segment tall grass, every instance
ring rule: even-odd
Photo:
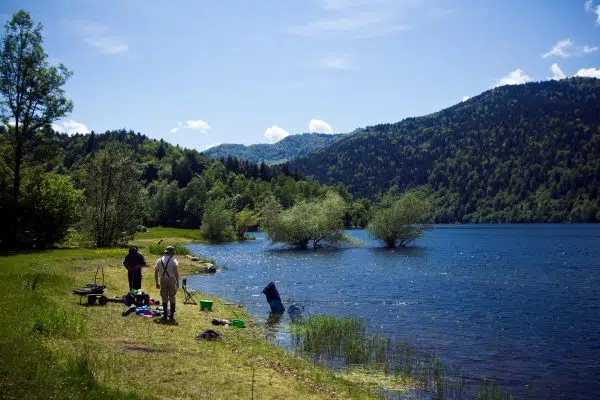
[[[50,303],[44,302],[36,308],[30,321],[30,327],[31,331],[46,337],[60,337],[70,339],[74,339],[83,335],[87,328],[84,318],[78,314],[68,312]]]
[[[158,255],[162,255],[164,254],[164,250],[168,247],[168,245],[158,244],[151,244],[149,247],[149,252],[152,254]],[[180,244],[175,244],[171,246],[174,247],[176,255],[186,255],[190,254],[190,251],[184,245]]]
[[[512,400],[513,397],[509,394],[505,393],[502,389],[498,387],[496,383],[485,380],[482,385],[480,385],[479,389],[476,396],[476,400]]]
[[[359,367],[365,369],[383,372],[386,376],[410,379],[420,393],[432,393],[436,399],[464,398],[465,378],[461,370],[451,365],[444,364],[437,355],[419,349],[405,341],[394,341],[388,336],[368,333],[364,320],[356,318],[340,318],[324,315],[314,315],[292,325],[292,341],[296,350],[305,355],[312,361],[337,370]],[[479,389],[478,400],[508,400],[512,398],[505,394],[496,386],[485,385]]]

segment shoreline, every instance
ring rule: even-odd
[[[376,397],[372,383],[363,375],[353,378],[314,365],[265,340],[263,331],[242,308],[235,308],[235,313],[247,322],[245,329],[216,327],[210,323],[213,318],[234,318],[231,308],[218,298],[199,292],[194,299],[210,299],[214,301],[213,312],[201,312],[198,305],[183,304],[184,291],[178,290],[176,325],[154,323],[152,319],[131,315],[123,318],[121,305],[109,303],[105,306],[82,307],[71,290],[93,281],[97,267],[103,267],[107,298],[127,293],[127,274],[121,263],[127,249],[92,249],[78,248],[45,250],[0,257],[0,288],[4,294],[0,300],[6,311],[5,322],[0,330],[0,357],[3,361],[0,371],[0,387],[8,397],[49,398],[96,398],[100,399],[175,398],[301,398],[306,399],[341,398],[370,399]],[[160,298],[154,286],[153,264],[159,256],[148,254],[147,247],[151,239],[142,234],[133,241],[144,255],[150,267],[143,270],[142,288],[155,299]],[[207,329],[213,329],[222,335],[222,341],[196,341],[195,335]],[[193,274],[195,263],[180,255],[181,275]],[[169,244],[191,242],[192,238],[163,236],[163,240]],[[153,228],[153,235],[161,235],[161,231]]]

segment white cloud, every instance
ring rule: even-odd
[[[560,68],[557,63],[553,63],[550,69],[553,75],[550,79],[555,80],[560,80],[565,78],[566,76]]]
[[[579,70],[578,70],[576,74],[573,76],[580,77],[589,77],[596,78],[600,79],[600,69],[592,68],[583,68]]]
[[[211,127],[209,124],[202,120],[188,120],[183,124],[177,121],[177,126],[168,130],[172,133],[176,133],[182,129],[187,129],[199,131],[200,133],[207,134]]]
[[[465,96],[462,98],[462,102],[464,102],[470,99],[470,97],[469,96]]]
[[[321,133],[332,134],[333,132],[331,125],[326,122],[322,120],[315,119],[311,119],[309,123],[309,132],[312,133]]]
[[[371,37],[388,35],[403,31],[411,30],[412,26],[402,22],[406,17],[407,11],[422,5],[423,0],[323,0],[324,16],[300,25],[289,26],[288,30],[292,33],[299,36],[320,36],[328,34],[349,35],[356,37]]]
[[[56,123],[52,124],[52,129],[57,132],[64,133],[71,135],[78,133],[83,134],[87,134],[91,132],[86,125],[81,122],[79,122],[69,119],[66,120],[63,120]]]
[[[303,25],[298,25],[289,27],[289,31],[294,34],[300,36],[318,36],[323,34],[342,33],[350,33],[354,32],[358,37],[364,37],[383,36],[402,31],[407,31],[412,29],[411,25],[395,23],[387,16],[376,13],[362,13],[354,15],[334,18],[316,20]]]
[[[495,87],[506,85],[515,85],[522,84],[533,80],[520,69],[516,69],[508,74],[508,75],[501,78],[495,85]]]
[[[568,50],[573,44],[573,42],[569,39],[563,39],[565,40],[560,40],[550,51],[542,55],[543,58],[547,58],[551,56],[556,56],[565,58],[569,56],[566,50]]]
[[[590,12],[596,14],[596,24],[600,24],[600,5],[594,5],[592,0],[586,0],[584,7],[587,12]]]
[[[85,42],[99,49],[102,53],[109,54],[114,54],[123,53],[129,51],[129,46],[120,39],[116,37],[102,37],[98,38],[86,38]]]
[[[332,69],[347,70],[352,69],[351,64],[347,56],[342,56],[330,55],[325,57],[320,60],[320,66],[323,68]]]
[[[289,136],[289,133],[283,129],[275,125],[265,130],[264,137],[267,138],[268,142],[271,143],[275,143],[279,141],[287,136]]]
[[[598,51],[600,49],[597,47],[592,47],[587,45],[581,46],[574,46],[574,43],[569,39],[565,39],[557,42],[555,46],[548,52],[542,55],[543,58],[547,58],[553,56],[565,58],[591,53]]]
[[[109,30],[106,26],[92,22],[87,22],[81,21],[74,24],[76,30],[83,38],[86,43],[98,49],[105,54],[119,54],[129,52],[129,45],[121,38],[111,34]]]

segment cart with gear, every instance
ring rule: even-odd
[[[97,303],[102,306],[104,306],[108,303],[109,299],[104,295],[104,291],[106,288],[104,281],[104,271],[103,267],[98,267],[96,271],[93,283],[89,283],[84,287],[73,290],[73,294],[80,296],[79,304],[83,304],[82,302],[85,297],[86,299],[86,304],[84,305],[91,306]],[[98,283],[98,273],[101,269],[102,275],[102,283],[100,286]]]

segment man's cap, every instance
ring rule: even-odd
[[[172,246],[168,246],[164,251],[165,254],[173,253],[175,252],[175,248]]]

